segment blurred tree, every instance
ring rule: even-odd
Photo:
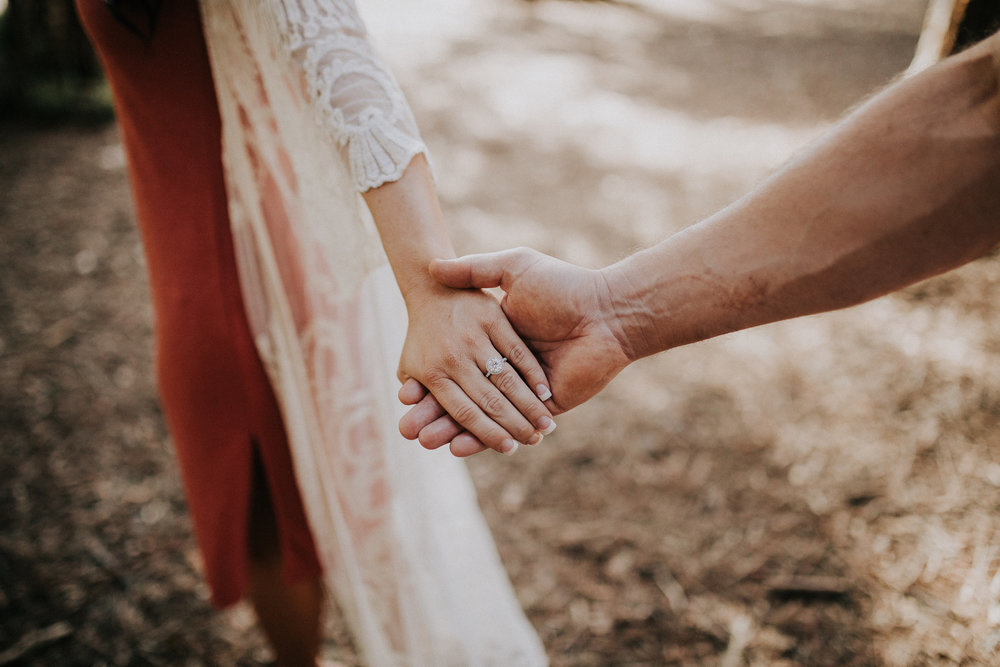
[[[102,80],[101,70],[75,12],[73,0],[9,0],[6,11],[0,14],[0,116],[33,114],[65,116],[80,113],[90,114],[104,106],[105,113],[111,112],[108,103],[95,97],[95,88]]]
[[[955,46],[956,51],[966,47],[983,39],[1000,29],[1000,0],[969,0],[963,17],[958,27]]]

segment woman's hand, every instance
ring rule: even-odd
[[[538,359],[551,387],[553,412],[557,414],[578,405],[594,395],[632,360],[620,340],[620,327],[614,299],[604,272],[584,269],[524,248],[491,254],[471,255],[455,260],[435,260],[430,267],[431,275],[444,285],[455,288],[480,288],[499,287],[506,293],[501,303],[504,314]],[[424,447],[438,447],[449,442],[453,453],[462,456],[482,451],[484,443],[473,434],[463,433],[458,422],[444,414],[447,407],[441,405],[414,383],[405,383],[400,392],[400,400],[413,407],[399,423],[404,437],[419,438]]]
[[[548,396],[548,384],[542,369],[508,323],[495,299],[478,290],[456,290],[441,286],[428,272],[430,260],[454,255],[425,156],[416,155],[398,181],[389,182],[362,194],[375,222],[409,314],[409,326],[399,369],[401,382],[411,378],[427,387],[447,410],[466,429],[488,447],[511,454],[520,442],[537,443],[540,439],[538,432],[550,429],[551,414],[538,395]],[[493,357],[506,360],[499,372],[485,378],[486,362]]]
[[[427,388],[448,413],[480,442],[505,454],[512,454],[520,443],[536,445],[554,426],[550,412],[539,396],[548,397],[547,380],[540,365],[510,325],[495,298],[479,290],[456,290],[440,286],[409,301],[409,325],[400,363],[399,375],[401,382],[411,378]],[[433,447],[442,445],[435,429],[429,429],[425,434],[413,433],[412,437],[420,436],[423,445]],[[501,371],[485,377],[485,364],[489,358],[505,358]]]

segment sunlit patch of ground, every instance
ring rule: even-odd
[[[560,418],[557,433],[512,458],[481,455],[470,462],[483,505],[522,602],[557,665],[659,664],[852,665],[996,664],[1000,635],[996,508],[1000,502],[1000,339],[997,318],[1000,265],[992,257],[861,307],[731,335],[648,359],[628,369],[595,401]],[[742,195],[857,103],[907,67],[926,3],[916,0],[636,0],[631,2],[382,0],[362,5],[376,38],[410,97],[432,155],[446,213],[460,252],[528,245],[572,261],[598,267],[694,223]],[[87,655],[90,663],[261,662],[266,654],[245,609],[221,616],[209,612],[151,379],[149,313],[116,134],[110,130],[4,131],[0,149],[0,341],[3,444],[0,461],[0,660],[19,645],[36,665]],[[335,616],[333,654],[347,665],[357,661]]]

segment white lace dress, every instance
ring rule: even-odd
[[[413,156],[426,151],[401,91],[370,46],[354,3],[349,0],[200,0],[223,126],[223,153],[233,232],[248,318],[283,413],[299,485],[328,585],[350,624],[363,659],[370,665],[505,666],[546,664],[545,652],[518,604],[480,511],[465,465],[444,452],[429,452],[399,436],[396,368],[408,320],[361,192],[399,178]]]

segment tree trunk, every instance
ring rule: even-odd
[[[35,87],[41,85],[52,88],[66,96],[91,85],[101,77],[99,65],[76,15],[73,0],[9,0],[7,10],[0,18],[0,110],[18,110],[30,105],[29,96]]]

